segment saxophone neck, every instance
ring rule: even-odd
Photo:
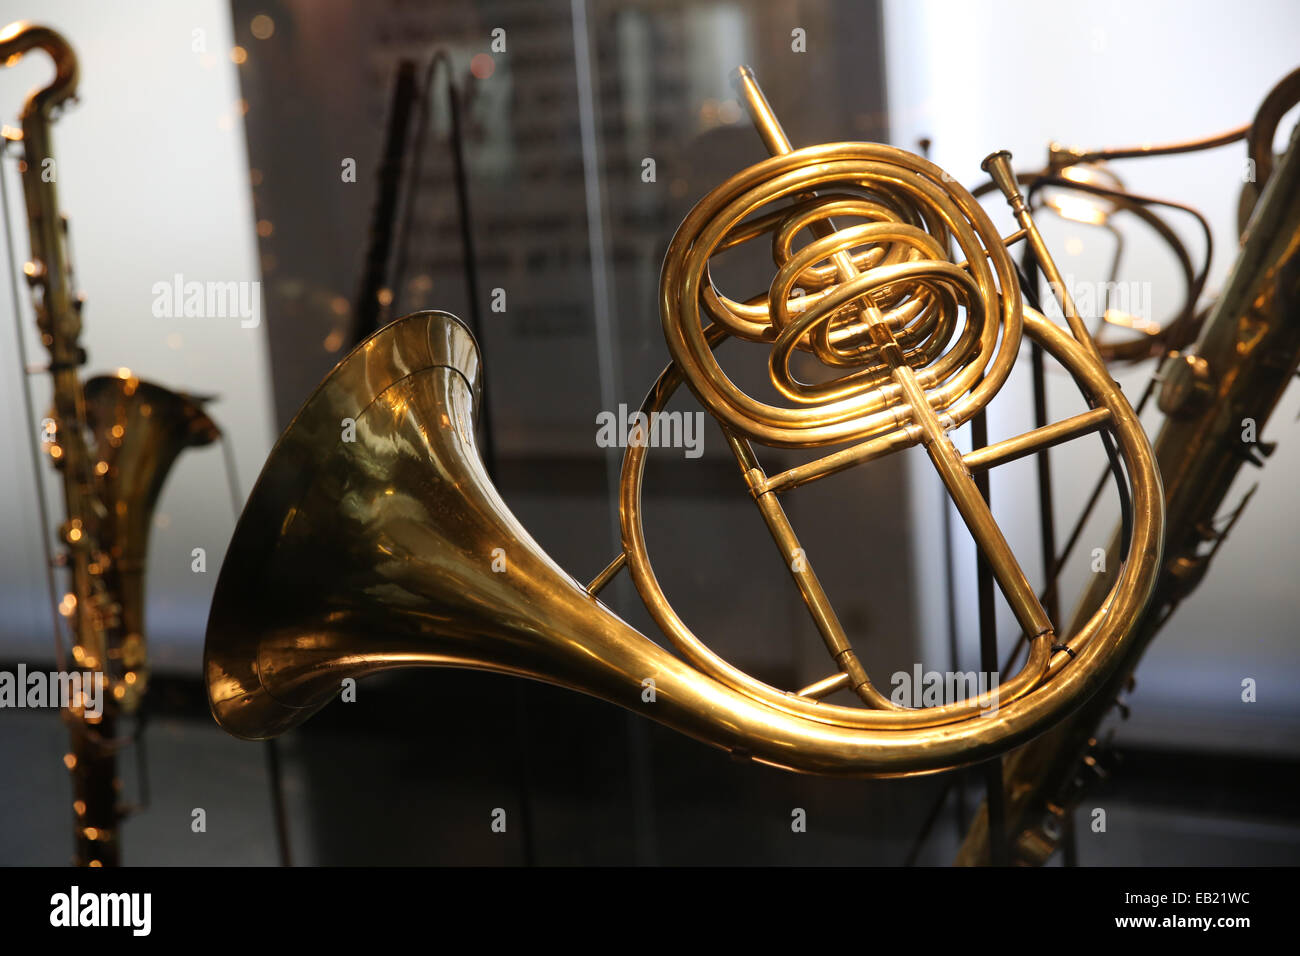
[[[43,50],[55,66],[54,80],[28,95],[21,116],[23,155],[21,170],[32,254],[25,268],[29,285],[40,290],[36,298],[37,321],[51,356],[52,370],[78,367],[84,359],[79,344],[81,329],[79,303],[73,289],[64,238],[64,224],[60,213],[50,132],[55,108],[75,95],[79,71],[75,54],[63,36],[48,28],[19,21],[0,31],[0,62],[11,67],[31,50]],[[65,397],[64,406],[70,404],[70,395]]]
[[[50,28],[18,20],[0,32],[0,58],[6,67],[14,65],[28,52],[35,49],[43,50],[55,65],[55,77],[49,84],[32,92],[27,98],[21,116],[25,128],[30,120],[38,119],[47,121],[53,109],[76,94],[79,72],[77,58],[72,48],[60,34]]]

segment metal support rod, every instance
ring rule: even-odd
[[[970,471],[985,470],[1034,454],[1045,457],[1047,449],[1104,428],[1112,422],[1113,418],[1108,408],[1100,406],[1069,418],[1041,426],[1015,437],[976,449],[962,457]],[[1042,353],[1040,348],[1034,344],[1038,356],[1041,364]],[[1039,396],[1035,394],[1036,412],[1039,407]],[[1055,618],[1050,610],[1049,617]],[[1045,411],[1045,403],[1041,407]]]
[[[606,587],[626,565],[627,557],[626,551],[622,551],[587,585],[586,590],[594,596]]]
[[[374,332],[384,321],[384,303],[379,298],[388,281],[389,258],[392,245],[394,218],[396,214],[411,110],[416,100],[415,63],[404,58],[398,64],[377,176],[377,192],[373,208],[364,266],[354,307],[352,344],[357,344]]]
[[[580,139],[591,270],[593,314],[601,400],[603,408],[613,408],[621,388],[621,365],[615,333],[611,284],[612,275],[607,244],[596,109],[598,92],[593,61],[594,47],[588,23],[586,0],[570,0]],[[644,721],[630,713],[625,717],[632,800],[634,857],[639,865],[654,865],[657,861],[653,768],[648,732]],[[617,493],[620,467],[615,456],[607,456],[607,478],[610,491],[610,531],[613,547],[622,547]]]
[[[990,676],[998,667],[996,624],[992,571],[982,550],[976,549],[981,669]],[[993,866],[1006,866],[1008,861],[1005,827],[1005,799],[1001,756],[987,762],[984,767],[984,776],[987,793],[989,831],[990,861]],[[987,425],[985,412],[981,410],[971,421],[972,446],[977,449],[987,445]],[[990,487],[988,471],[981,470],[973,476],[985,504],[990,503]]]
[[[956,605],[956,576],[954,568],[954,546],[953,523],[949,501],[945,489],[941,499],[943,542],[945,597],[945,621],[951,670],[955,673],[960,671],[959,630]],[[958,834],[964,833],[969,825],[966,791],[967,778],[965,769],[950,774],[950,785],[955,794],[953,812]]]
[[[287,809],[282,780],[282,767],[276,739],[267,739],[263,744],[272,802],[272,813],[280,865],[287,867],[292,866],[292,858]],[[244,501],[233,451],[229,437],[224,430],[220,434],[220,444],[233,514],[237,523],[242,511]]]
[[[41,542],[48,600],[51,616],[56,668],[61,672],[67,672],[63,621],[58,609],[60,598],[55,572],[56,560],[51,544],[53,534],[49,520],[49,512],[42,461],[43,457],[36,435],[32,430],[37,420],[27,372],[28,360],[22,321],[22,311],[19,282],[15,268],[18,252],[13,239],[8,188],[3,169],[0,169],[0,209],[3,213],[5,239],[9,269],[15,335],[17,340],[16,356],[20,374],[23,408],[23,422],[27,434],[37,500]],[[0,144],[0,160],[8,156],[9,140],[2,140]]]
[[[282,781],[282,773],[277,739],[265,740],[264,748],[272,794],[272,803],[279,855],[280,865],[284,867],[292,866],[286,809]]]
[[[445,65],[447,77],[447,100],[450,123],[448,150],[452,158],[454,191],[462,255],[461,259],[468,307],[467,324],[483,352],[485,335],[482,324],[476,249],[474,241],[464,149],[461,95],[455,76],[452,57],[446,49],[435,51],[427,67],[421,92],[422,104],[415,137],[413,170],[409,182],[405,212],[398,232],[395,265],[391,281],[395,302],[401,291],[406,270],[411,223],[422,178],[425,140],[434,100],[434,85],[439,64]],[[526,729],[529,725],[529,686],[519,681],[512,690],[515,711],[516,779],[522,824],[523,863],[527,866],[534,866],[536,861]],[[477,420],[480,437],[478,448],[486,473],[495,481],[498,474],[498,462],[489,386],[486,381],[479,399]]]
[[[448,58],[448,102],[451,124],[451,150],[459,228],[462,247],[462,260],[468,303],[468,312],[471,330],[482,349],[484,345],[485,332],[482,325],[476,249],[473,236],[468,183],[464,158],[464,148],[460,90],[451,71]],[[490,400],[490,390],[486,382],[479,401],[479,420],[484,439],[481,451],[488,474],[495,479],[497,467],[497,455],[492,424],[492,404]],[[432,100],[432,73],[427,96]]]
[[[1062,838],[1063,858],[1063,865],[1067,867],[1076,867],[1078,863],[1078,851],[1077,830],[1072,812],[1067,814],[1063,826]]]
[[[895,709],[895,705],[873,685],[855,652],[797,536],[774,492],[759,490],[765,476],[748,441],[728,431],[727,438],[761,514],[804,601],[835,665],[847,675],[852,689],[867,706],[882,709]]]
[[[1050,456],[1048,449],[1044,447],[1036,457],[1036,473],[1038,487],[1040,543],[1045,582],[1043,596],[1045,610],[1054,622],[1059,619],[1059,590],[1057,577],[1053,574],[1057,552]],[[1031,344],[1031,362],[1035,428],[1043,428],[1048,421],[1044,357],[1043,348],[1036,342]],[[1037,283],[1039,274],[1031,249],[1026,248],[1023,262],[1024,274],[1028,281],[1024,292],[1037,309]]]
[[[417,194],[423,177],[424,146],[433,102],[434,84],[439,64],[445,65],[447,76],[447,100],[450,123],[450,137],[448,148],[452,160],[454,191],[462,253],[462,267],[468,307],[467,323],[481,349],[484,345],[476,250],[474,241],[467,175],[464,157],[461,92],[455,78],[451,55],[446,49],[435,52],[427,67],[420,96],[423,100],[415,135],[413,168],[409,180],[406,205],[396,240],[395,264],[390,282],[395,303],[401,298],[409,250],[409,239]],[[495,478],[497,461],[496,449],[492,439],[493,431],[490,392],[485,383],[479,402],[478,421],[483,440],[479,446],[488,476]]]

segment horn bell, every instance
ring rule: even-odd
[[[422,664],[468,667],[535,677],[616,699],[626,688],[625,680],[597,669],[594,657],[605,657],[619,675],[644,672],[632,653],[617,654],[641,636],[607,610],[547,557],[507,509],[484,472],[472,434],[481,385],[478,348],[467,328],[447,312],[423,312],[404,317],[376,332],[338,365],[305,404],[272,451],[235,531],[218,579],[205,644],[205,671],[213,714],[224,730],[247,739],[269,738],[296,726],[338,695],[343,680],[391,668]],[[558,643],[576,649],[578,627],[588,651],[555,654]]]
[[[645,639],[603,607],[544,553],[507,509],[485,474],[474,441],[474,418],[482,386],[478,349],[467,327],[447,312],[422,312],[404,317],[376,332],[340,363],[311,396],[274,447],[237,526],[216,587],[206,638],[205,671],[213,714],[222,728],[239,737],[262,740],[300,724],[339,694],[342,680],[409,665],[451,665],[529,676],[617,699],[625,694],[627,677],[651,676],[626,648]],[[587,651],[556,653],[556,644],[577,649],[579,628]],[[603,657],[615,673],[602,673],[596,658]]]

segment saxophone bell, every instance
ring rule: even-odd
[[[184,449],[209,445],[220,437],[220,430],[202,408],[208,398],[183,395],[129,374],[95,376],[84,383],[87,419],[93,438],[97,495],[104,508],[99,538],[109,557],[105,571],[110,591],[118,597],[122,635],[119,647],[110,648],[106,665],[109,691],[123,713],[135,712],[147,688],[148,671],[144,624],[147,545],[156,504],[172,465]]]

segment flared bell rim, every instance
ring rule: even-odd
[[[219,727],[239,738],[254,740],[271,738],[305,720],[317,709],[291,706],[272,695],[261,683],[257,659],[265,631],[240,619],[258,603],[247,596],[260,593],[255,578],[266,553],[273,547],[294,494],[302,487],[302,467],[320,447],[315,438],[326,428],[338,429],[340,410],[350,410],[348,417],[358,421],[374,400],[406,377],[440,367],[452,369],[467,381],[477,413],[482,389],[480,351],[469,326],[453,314],[438,309],[410,313],[380,328],[342,358],[308,397],[274,445],[251,492],[231,538],[214,593],[205,637],[204,672],[210,709]]]
[[[221,437],[221,429],[202,407],[216,396],[176,391],[150,381],[136,377],[124,377],[120,374],[100,374],[87,379],[83,384],[83,393],[89,406],[93,406],[107,393],[122,394],[128,382],[132,382],[132,393],[134,397],[154,405],[165,406],[175,412],[177,417],[187,423],[188,446],[201,446],[210,444]]]

